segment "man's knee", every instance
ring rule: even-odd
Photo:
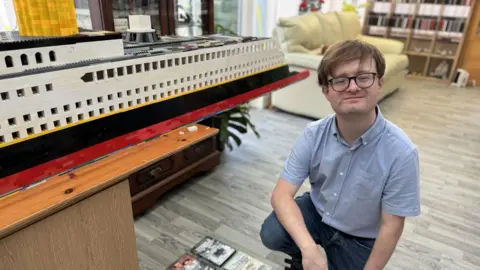
[[[282,247],[288,246],[288,243],[292,241],[289,240],[291,239],[288,233],[283,227],[279,221],[274,213],[272,213],[267,217],[262,225],[260,233],[260,237],[263,245],[269,249],[277,251],[282,251]]]

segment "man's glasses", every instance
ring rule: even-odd
[[[332,89],[338,92],[344,91],[348,89],[350,85],[351,80],[353,79],[358,87],[363,88],[367,88],[373,85],[374,81],[375,81],[376,73],[364,73],[359,75],[351,77],[340,77],[331,79],[328,81],[332,87]]]

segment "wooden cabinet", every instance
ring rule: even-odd
[[[2,270],[35,270],[39,269],[60,270],[83,270],[87,269],[108,270],[139,270],[133,220],[127,181],[122,181],[115,185],[90,196],[57,212],[46,209],[44,210],[51,212],[47,217],[39,220],[5,237],[0,237],[0,265]]]
[[[200,172],[208,171],[219,163],[220,155],[215,145],[218,129],[194,124],[197,129],[191,132],[185,127],[173,131],[156,138],[118,151],[108,156],[66,173],[52,177],[42,183],[27,189],[22,190],[0,199],[0,270],[35,270],[39,269],[58,270],[83,270],[87,269],[104,270],[139,270],[133,216],[143,212],[155,203],[158,197]]]

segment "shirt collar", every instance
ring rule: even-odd
[[[386,122],[384,117],[378,105],[377,104],[376,109],[377,115],[374,123],[360,138],[361,141],[364,145],[370,142],[380,134],[384,129]],[[332,123],[332,128],[333,136],[338,139],[340,139],[339,133],[338,133],[336,121],[336,117],[334,117]]]

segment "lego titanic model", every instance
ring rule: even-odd
[[[130,33],[125,38],[119,33],[86,31],[57,37],[25,36],[18,32],[0,32],[0,196],[27,186],[128,146],[147,140],[180,126],[198,121],[299,80],[301,74],[289,71],[279,45],[273,39],[215,35],[186,38],[163,37],[159,40],[146,38],[144,43],[133,42],[142,31]],[[143,18],[132,18],[130,24],[142,24]]]

